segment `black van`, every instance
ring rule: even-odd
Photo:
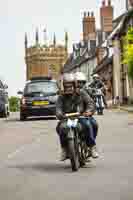
[[[0,117],[5,117],[9,116],[9,105],[8,94],[6,90],[8,87],[7,85],[3,84],[2,80],[0,80]]]

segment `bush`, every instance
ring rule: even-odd
[[[128,63],[128,74],[131,79],[133,79],[133,60],[130,60]]]
[[[15,97],[13,96],[9,98],[9,104],[10,110],[11,112],[15,112],[19,111],[19,103],[20,101],[18,97]]]
[[[129,78],[133,80],[133,28],[131,27],[130,27],[124,39],[125,44],[124,47],[124,56],[123,54],[124,58],[124,63],[127,64],[128,68],[128,72]]]

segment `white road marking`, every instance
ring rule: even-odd
[[[12,159],[16,156],[18,155],[16,154],[22,153],[27,149],[29,149],[27,148],[31,145],[38,145],[36,144],[40,143],[41,139],[39,136],[38,138],[34,140],[30,143],[20,146],[19,148],[12,152],[7,155],[7,159],[3,161],[3,165],[5,165],[8,161]]]

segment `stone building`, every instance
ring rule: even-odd
[[[72,53],[66,62],[64,66],[63,73],[66,72],[73,72],[80,71],[84,73],[86,75],[87,81],[90,81],[92,72],[93,72],[93,68],[96,64],[97,61],[96,56],[96,32],[95,17],[93,12],[84,12],[84,15],[82,20],[83,32],[83,39],[79,43],[73,44],[73,51]]]
[[[124,42],[123,38],[126,34],[128,30],[128,28],[132,26],[133,28],[133,8],[129,10],[121,17],[121,19],[119,23],[118,23],[116,27],[112,33],[110,37],[112,39],[113,43],[114,52],[113,61],[113,77],[114,91],[114,95],[115,99],[118,98],[120,103],[127,103],[129,99],[129,101],[133,100],[133,84],[131,80],[130,81],[128,75],[127,70],[127,66],[123,64],[122,59],[123,52],[124,48]]]
[[[68,60],[64,66],[64,72],[69,72],[80,71],[84,72],[86,76],[88,81],[91,81],[91,76],[93,72],[93,70],[98,66],[96,65],[101,64],[102,60],[105,56],[105,48],[106,47],[102,46],[103,42],[107,39],[108,35],[112,32],[113,28],[113,17],[114,9],[112,5],[111,4],[111,0],[107,0],[107,3],[103,0],[100,9],[101,29],[99,30],[96,29],[96,20],[93,12],[84,12],[84,15],[82,20],[83,34],[83,39],[82,41],[78,43],[73,45],[73,52]]]
[[[93,72],[95,75],[95,73],[100,75],[101,80],[104,82],[107,89],[106,94],[106,98],[108,102],[109,105],[112,105],[114,97],[113,79],[113,55],[110,55],[109,57],[109,52],[101,61],[96,67]]]
[[[57,44],[55,35],[54,34],[53,43],[50,45],[42,44],[42,46],[39,42],[39,38],[38,31],[36,31],[35,45],[28,47],[28,42],[27,35],[25,35],[25,52],[26,72],[26,79],[28,80],[32,78],[32,77],[36,77],[49,76],[57,80],[60,73],[62,67],[66,61],[68,56],[68,35],[69,34],[65,33],[65,40],[64,45]]]
[[[79,71],[84,73],[87,81],[91,81],[91,75],[92,73],[94,68],[93,68],[96,64],[97,61],[96,56],[96,52],[95,48],[90,50],[86,44],[87,43],[80,42],[82,43],[75,44],[73,48],[73,52],[67,61],[64,66],[63,73],[67,72],[68,73],[72,72],[73,73]]]
[[[130,9],[124,13],[113,21],[113,26],[114,28],[112,32],[108,37],[106,41],[106,45],[105,45],[108,50],[108,55],[104,57],[101,60],[98,64],[93,72],[99,74],[105,81],[109,90],[108,97],[107,95],[108,100],[112,101],[113,104],[117,104],[117,103],[121,104],[125,104],[129,102],[133,101],[133,82],[129,79],[127,71],[127,66],[122,62],[122,58],[124,47],[124,42],[123,38],[126,34],[128,30],[128,29],[131,25],[133,28],[133,9]]]

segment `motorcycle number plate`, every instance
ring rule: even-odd
[[[79,119],[72,120],[68,119],[67,124],[67,125],[70,129],[71,127],[75,128],[77,126],[78,120]]]

